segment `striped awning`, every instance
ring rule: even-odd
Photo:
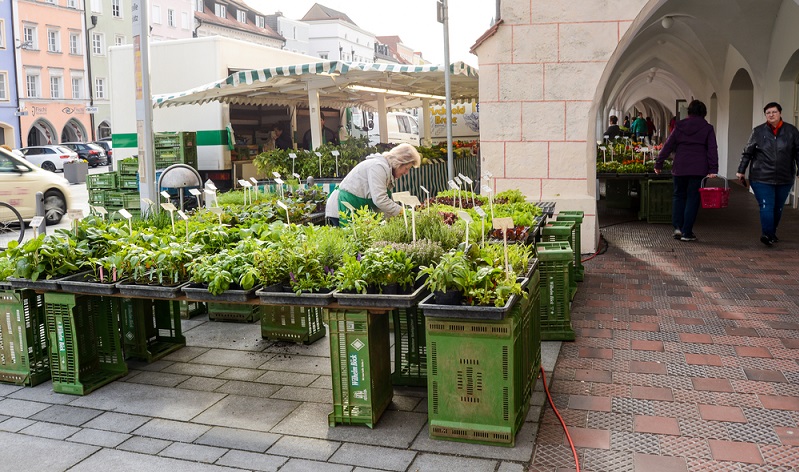
[[[358,106],[365,109],[377,109],[377,94],[384,94],[388,107],[411,107],[420,106],[424,98],[430,99],[431,104],[443,104],[445,92],[444,66],[434,65],[410,65],[332,61],[321,62],[248,70],[236,72],[224,79],[181,92],[154,96],[153,103],[154,108],[193,104],[201,104],[214,101],[233,104],[254,105],[299,105],[307,103],[309,91],[318,90],[320,102],[323,106],[340,108],[350,106]],[[450,65],[450,77],[451,95],[453,102],[478,100],[478,75],[477,70],[461,62]]]

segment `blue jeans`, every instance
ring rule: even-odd
[[[675,229],[679,229],[686,236],[693,235],[693,228],[700,204],[700,197],[699,190],[703,176],[674,176],[673,181],[674,187],[672,205],[672,224]]]
[[[760,217],[762,230],[762,234],[771,238],[776,237],[776,230],[780,221],[784,204],[789,194],[793,184],[768,184],[760,182],[751,181],[751,187],[754,192],[760,208]]]

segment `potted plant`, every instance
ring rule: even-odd
[[[418,277],[427,276],[425,284],[433,293],[436,303],[446,305],[459,305],[463,297],[463,287],[460,282],[466,280],[469,269],[469,262],[463,251],[452,250],[442,256],[438,264],[434,265],[421,267],[419,273]]]

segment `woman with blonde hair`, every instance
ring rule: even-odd
[[[365,160],[354,167],[331,194],[326,205],[326,219],[331,225],[345,224],[346,220],[338,220],[341,212],[348,214],[348,209],[344,206],[344,202],[348,203],[357,209],[365,207],[384,213],[386,217],[391,217],[401,214],[402,207],[389,197],[389,191],[394,187],[396,180],[407,174],[411,167],[419,167],[422,159],[415,147],[407,143],[403,143],[382,154],[374,154],[367,156]]]

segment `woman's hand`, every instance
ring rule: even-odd
[[[654,167],[654,171],[656,174],[660,174],[661,173],[661,169],[655,168]]]
[[[717,176],[717,174],[716,174],[710,173],[712,174],[707,174],[707,176],[705,177],[712,179],[712,178],[716,178]]]

